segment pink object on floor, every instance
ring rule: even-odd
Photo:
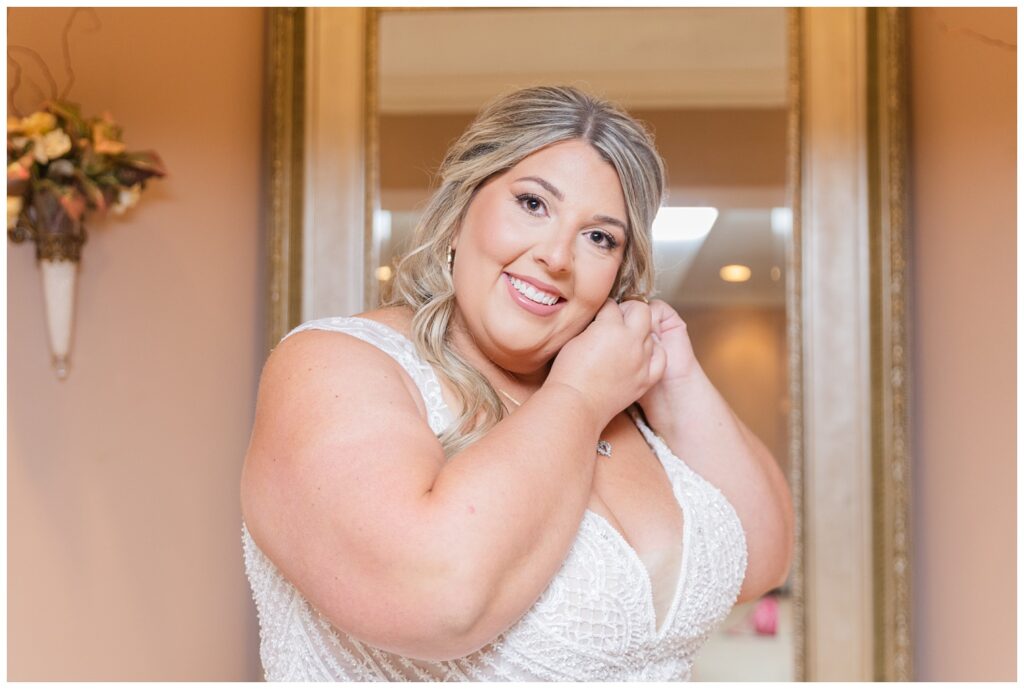
[[[766,635],[775,635],[777,630],[779,613],[779,605],[776,597],[771,594],[760,599],[757,603],[752,615],[754,629],[757,634]]]

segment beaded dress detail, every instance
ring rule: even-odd
[[[325,680],[372,681],[587,681],[689,681],[693,659],[714,628],[725,619],[737,599],[747,567],[746,540],[738,516],[723,494],[679,459],[636,415],[634,421],[663,465],[683,513],[682,559],[672,602],[658,629],[649,574],[640,558],[616,529],[599,514],[587,510],[561,568],[531,608],[513,625],[483,648],[465,657],[447,661],[428,661],[405,657],[367,645],[334,628],[275,567],[254,542],[243,523],[242,538],[245,566],[259,617],[261,659],[267,681]],[[368,319],[335,317],[305,322],[284,337],[309,328],[342,332],[372,344],[394,358],[414,380],[424,399],[431,429],[439,435],[452,419],[433,369],[419,357],[412,342],[390,327]]]

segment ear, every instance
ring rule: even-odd
[[[458,240],[461,233],[461,227],[457,228],[451,240],[449,245],[453,251],[457,249]]]

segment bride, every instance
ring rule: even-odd
[[[617,107],[569,87],[536,87],[515,92],[491,103],[452,147],[439,170],[441,183],[417,228],[412,248],[397,267],[392,297],[384,307],[354,317],[313,320],[295,329],[273,351],[262,374],[252,435],[241,480],[245,564],[261,622],[261,656],[267,680],[688,680],[694,654],[735,603],[750,600],[784,583],[792,555],[792,507],[786,481],[767,450],[732,413],[696,362],[683,321],[667,303],[647,300],[653,284],[651,225],[664,191],[663,165],[645,129]]]

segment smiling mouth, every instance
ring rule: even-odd
[[[504,274],[513,288],[527,299],[537,304],[547,306],[551,306],[561,301],[566,301],[557,295],[546,292],[538,289],[532,285],[505,273]]]

